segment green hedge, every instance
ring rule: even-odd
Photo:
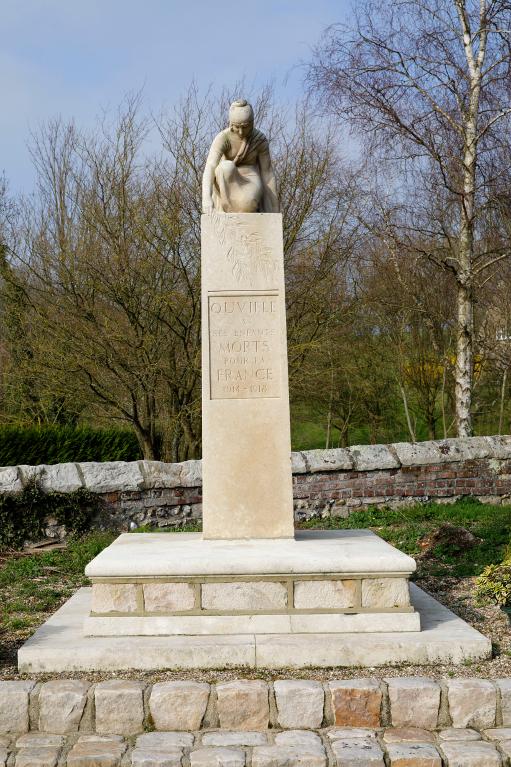
[[[31,427],[5,426],[0,428],[0,466],[52,464],[68,462],[94,461],[137,460],[143,457],[137,439],[133,432],[127,430],[80,428],[65,426]]]
[[[35,541],[44,534],[44,520],[48,517],[54,517],[60,525],[64,525],[68,533],[80,535],[89,530],[91,521],[98,511],[99,503],[97,496],[83,489],[70,493],[42,492],[35,483],[23,489],[23,493],[0,496],[0,550],[7,548],[18,549],[27,541]]]

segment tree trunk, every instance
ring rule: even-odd
[[[502,433],[504,413],[505,397],[506,390],[507,384],[507,368],[505,368],[502,376],[501,393],[500,402],[499,417],[498,434],[501,435]]]
[[[404,387],[400,381],[399,386],[403,402],[406,420],[408,428],[411,438],[412,442],[416,441],[415,431],[412,424],[409,411],[407,396]]]
[[[471,286],[459,284],[457,296],[457,311],[458,317],[455,383],[456,413],[457,437],[472,437],[472,424],[471,411],[472,389],[473,353],[473,304]]]

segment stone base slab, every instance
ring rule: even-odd
[[[351,613],[273,614],[165,616],[155,617],[146,616],[132,617],[103,617],[89,616],[84,623],[84,634],[88,636],[154,636],[177,635],[266,634],[315,634],[319,632],[327,634],[345,633],[420,632],[420,616],[418,612],[400,613],[393,612],[385,613]]]
[[[411,584],[410,589],[412,604],[421,616],[422,628],[421,632],[388,632],[376,634],[261,634],[154,637],[86,637],[82,626],[90,611],[92,589],[82,588],[39,629],[19,650],[18,659],[19,670],[23,673],[46,673],[84,671],[244,668],[249,669],[271,669],[329,667],[374,667],[382,665],[410,663],[421,665],[488,659],[491,655],[490,641],[427,594]]]

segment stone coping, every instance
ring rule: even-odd
[[[201,460],[172,463],[140,460],[131,462],[90,462],[32,466],[27,465],[0,467],[0,493],[20,492],[29,482],[37,479],[43,490],[69,492],[82,488],[98,493],[102,493],[183,487],[199,487],[202,483]],[[511,459],[511,436],[486,436],[484,437],[459,438],[411,443],[406,442],[383,445],[366,445],[335,449],[296,452],[291,455],[292,470],[295,475],[300,474],[334,471],[346,471],[369,472],[429,465],[438,465],[482,459],[499,461]]]
[[[415,561],[392,546],[369,530],[296,531],[295,539],[233,540],[203,540],[201,533],[177,533],[170,539],[166,533],[124,533],[87,565],[84,573],[91,578],[118,577],[177,576],[237,575],[290,574],[336,573],[399,574],[409,575],[416,570]]]

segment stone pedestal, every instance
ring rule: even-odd
[[[408,578],[415,568],[415,562],[371,532],[362,530],[340,531],[300,531],[292,540],[204,541],[199,534],[123,534],[87,566],[86,573],[93,583],[92,611],[85,623],[85,634],[93,636],[152,635],[361,633],[420,631],[420,617],[410,604]]]
[[[282,222],[281,214],[215,214],[202,216],[202,368],[203,520],[204,539],[240,539],[289,538],[293,536],[293,511],[285,304]]]

